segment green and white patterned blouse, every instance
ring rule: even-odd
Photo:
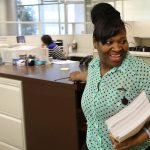
[[[142,59],[131,56],[128,52],[126,59],[122,62],[121,66],[113,68],[102,77],[100,75],[100,60],[98,57],[93,59],[89,66],[88,72],[87,83],[83,94],[81,104],[82,102],[82,108],[84,112],[87,122],[88,127],[87,132],[87,137],[86,141],[89,150],[114,150],[114,149],[109,138],[109,133],[106,126],[105,121],[107,119],[121,110],[131,103],[134,98],[139,95],[143,89],[146,93],[148,98],[150,101],[150,67]],[[150,146],[150,139],[143,144],[131,149],[134,150],[144,150]],[[128,104],[124,105],[121,100],[125,96],[128,100]],[[126,91],[118,89],[123,87]]]

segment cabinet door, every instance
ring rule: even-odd
[[[25,146],[24,129],[24,120],[22,102],[22,92],[21,81],[5,78],[0,77],[0,150],[16,150],[23,149],[25,150]]]
[[[21,120],[11,117],[10,117],[6,115],[0,114],[0,141],[2,141],[9,144],[19,148],[23,148],[24,147],[23,140],[23,131],[22,124]]]
[[[10,79],[0,78],[0,112],[4,114],[9,114],[7,115],[13,116],[19,118],[21,118],[22,114],[22,102],[21,91],[22,93],[21,88],[21,81],[18,81]]]
[[[2,142],[0,142],[0,150],[22,150],[17,148]]]

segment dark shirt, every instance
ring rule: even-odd
[[[50,49],[53,49],[57,46],[59,46],[54,43],[53,43],[47,46],[49,50]]]
[[[57,44],[53,43],[47,46],[49,50],[49,57],[53,57],[53,59],[57,59],[62,60],[66,59],[66,58],[63,52]]]

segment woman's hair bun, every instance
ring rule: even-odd
[[[96,5],[95,5],[92,10],[91,13],[91,19],[93,24],[96,24],[99,19],[102,19],[115,18],[113,17],[121,19],[120,14],[114,7],[107,3],[100,3]]]

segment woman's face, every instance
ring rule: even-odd
[[[103,44],[100,42],[98,42],[94,39],[93,38],[94,47],[98,50],[99,56],[101,60],[101,63],[103,66],[104,67],[111,69],[111,68],[121,65],[122,62],[126,56],[126,54],[128,50],[128,44],[126,36],[126,32],[125,31],[120,33],[115,36],[114,36],[107,40],[105,44]]]
[[[42,48],[46,48],[47,47],[45,43],[41,40],[41,46]]]

